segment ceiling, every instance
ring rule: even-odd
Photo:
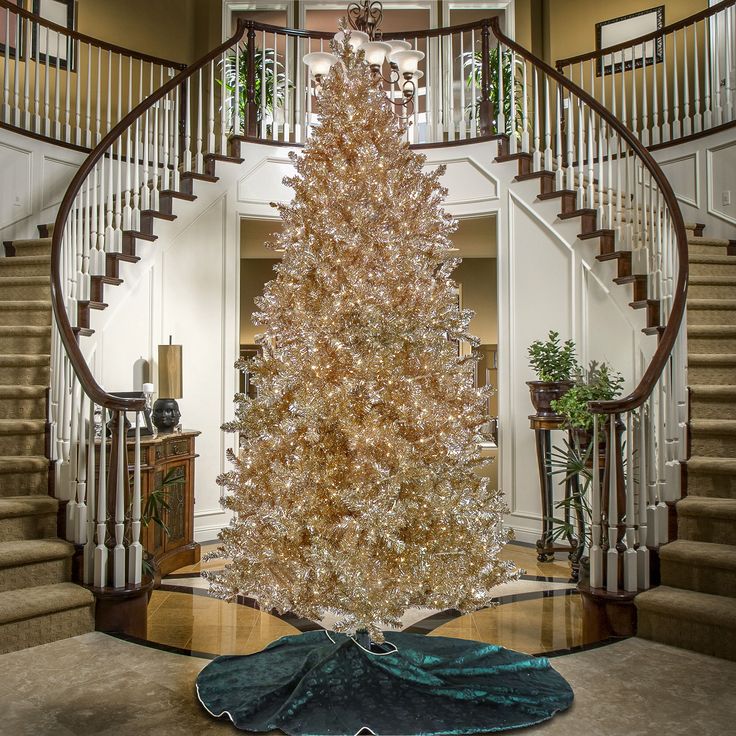
[[[458,256],[465,258],[495,258],[497,254],[496,237],[496,215],[490,215],[481,217],[469,218],[458,220],[458,228],[452,237],[453,244],[458,250]],[[278,253],[265,247],[264,242],[269,236],[281,230],[281,220],[242,219],[240,233],[241,258],[270,259],[279,257]]]

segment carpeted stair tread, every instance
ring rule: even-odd
[[[736,276],[727,276],[723,275],[715,276],[702,276],[691,276],[689,279],[689,285],[731,285],[736,286]]]
[[[689,517],[707,518],[723,520],[736,520],[736,499],[716,498],[690,495],[683,498],[677,502],[676,506],[678,517],[688,518]]]
[[[692,434],[725,435],[732,435],[736,436],[736,420],[722,419],[692,419],[690,425]]]
[[[736,474],[736,458],[724,457],[692,456],[686,462],[689,472],[697,473],[697,472],[713,474],[721,474],[725,475]]]
[[[87,589],[69,582],[52,584],[8,591],[0,593],[0,625],[22,620],[43,616],[58,612],[81,607],[91,606],[94,602],[94,595]]]
[[[736,336],[736,325],[726,325],[708,324],[706,325],[688,325],[687,330],[688,337],[712,337],[716,338],[721,337],[726,338]]]
[[[41,366],[48,365],[50,361],[50,355],[46,354],[12,354],[0,355],[0,366]]]
[[[649,612],[661,614],[683,621],[700,623],[736,631],[736,599],[732,598],[671,587],[662,585],[639,594],[635,597],[635,602],[640,614],[644,612]]]
[[[11,496],[0,499],[0,519],[13,518],[23,516],[35,515],[51,513],[56,513],[59,503],[56,498],[49,496],[42,496]]]
[[[0,301],[0,310],[51,310],[51,302],[46,300],[14,300],[12,301]]]
[[[0,399],[15,398],[43,398],[48,390],[46,386],[38,385],[0,385]]]
[[[49,465],[49,459],[43,456],[30,456],[0,456],[0,474],[7,473],[30,473],[43,471],[48,469]]]
[[[736,571],[736,546],[678,539],[668,544],[661,546],[659,552],[660,560],[664,560],[688,564],[694,564]]]
[[[736,365],[736,354],[726,353],[689,353],[688,358],[688,363],[692,365],[697,364]]]
[[[19,419],[2,419],[0,422],[0,435],[29,434],[39,434],[45,432],[46,421],[38,419],[29,419],[25,420]]]
[[[0,286],[5,285],[16,285],[20,286],[29,285],[44,285],[50,283],[50,276],[36,275],[31,276],[0,276]]]
[[[710,245],[727,247],[729,244],[729,240],[702,236],[688,235],[688,243],[699,245]]]
[[[48,245],[50,248],[52,241],[52,237],[37,237],[39,238],[23,239],[12,240],[12,246],[17,247],[43,245]]]
[[[74,546],[65,540],[57,539],[35,539],[15,541],[0,542],[0,569],[12,568],[27,565],[68,558],[74,554]]]
[[[51,255],[19,255],[12,257],[12,260],[5,261],[5,259],[0,258],[0,266],[5,265],[10,266],[20,264],[32,264],[36,263],[43,264],[50,264],[51,260]]]
[[[12,335],[31,336],[42,336],[50,333],[51,329],[51,324],[47,325],[0,325],[0,339],[4,336]]]
[[[736,309],[736,299],[688,299],[687,302],[688,309],[726,310],[732,310]]]
[[[689,254],[688,259],[689,263],[702,263],[713,264],[732,265],[736,265],[736,260],[733,256],[725,255],[697,254]]]

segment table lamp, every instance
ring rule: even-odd
[[[182,345],[171,345],[171,337],[169,345],[158,345],[158,398],[153,405],[152,420],[160,434],[172,433],[180,421],[181,413],[176,399],[182,398]]]

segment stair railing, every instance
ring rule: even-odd
[[[505,159],[520,159],[521,178],[539,178],[542,199],[560,198],[565,217],[580,218],[582,240],[596,240],[600,248],[597,259],[615,263],[617,284],[633,284],[633,308],[641,308],[647,319],[643,331],[659,341],[655,347],[640,346],[644,369],[633,392],[621,399],[589,404],[596,417],[593,441],[605,444],[605,462],[601,467],[595,451],[590,503],[591,509],[590,587],[602,595],[625,596],[650,587],[649,552],[667,540],[667,500],[676,500],[679,492],[679,461],[685,457],[684,423],[686,419],[685,351],[683,323],[688,277],[687,240],[682,217],[669,181],[645,147],[623,122],[585,90],[505,36],[496,18],[490,21],[500,57],[507,56],[514,71],[510,105],[498,110],[498,129],[506,129],[505,113],[511,115],[513,130],[507,141]]]
[[[99,40],[47,20],[26,10],[7,0],[0,0],[0,27],[5,28],[5,41],[0,46],[0,125],[78,147],[89,149],[96,145],[115,123],[177,72],[185,68],[184,64],[141,53]]]
[[[497,59],[482,50],[489,48],[490,30],[487,20],[457,26],[410,32],[384,33],[382,41],[402,40],[426,55],[419,65],[421,74],[415,77],[416,95],[409,117],[411,124],[407,132],[409,142],[417,144],[438,144],[497,136],[495,106],[504,98],[503,85],[510,72],[507,67],[499,77]],[[317,51],[329,51],[332,33],[283,28],[250,21],[246,42],[238,58],[229,60],[229,92],[240,101],[240,115],[230,123],[230,132],[236,136],[278,143],[303,144],[319,118],[314,81],[302,59],[305,54]],[[402,98],[400,85],[385,82],[384,89],[395,101]],[[389,76],[387,64],[383,69],[385,78]]]
[[[141,443],[138,413],[144,411],[145,400],[118,397],[101,387],[77,342],[91,332],[91,313],[105,308],[104,289],[120,284],[126,264],[140,260],[140,248],[151,248],[154,219],[170,215],[173,198],[191,198],[193,179],[207,179],[214,161],[228,157],[228,121],[233,117],[232,98],[222,91],[223,61],[228,54],[239,55],[244,26],[239,24],[235,35],[158,88],[112,126],[87,157],[72,180],[61,203],[52,234],[51,295],[54,318],[52,337],[52,377],[49,413],[56,496],[66,503],[66,536],[82,548],[81,581],[97,588],[134,589],[142,584],[141,503]],[[127,458],[127,433],[133,438],[133,459]],[[134,429],[126,430],[127,414],[136,418]],[[104,441],[106,424],[112,430],[111,442]]]
[[[629,41],[557,61],[557,69],[580,86],[629,126],[645,146],[653,146],[679,140],[736,123],[736,74],[734,70],[736,55],[736,0],[725,0],[694,15]]]

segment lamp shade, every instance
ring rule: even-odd
[[[175,399],[182,398],[183,394],[182,389],[182,345],[158,345],[158,376],[159,380],[158,389],[159,398],[168,398]]]
[[[385,42],[391,47],[391,52],[390,50],[389,55],[395,52],[403,50],[409,50],[412,48],[411,43],[401,40],[390,40]]]
[[[425,56],[423,52],[411,50],[402,50],[394,52],[390,55],[390,61],[396,63],[401,74],[414,74],[417,70],[418,64]]]
[[[355,30],[350,31],[350,37],[349,42],[353,50],[356,51],[364,44],[369,41],[369,34]],[[345,35],[343,31],[338,31],[334,37],[335,41],[340,42],[344,42]]]
[[[305,55],[303,58],[304,63],[308,65],[310,71],[313,76],[324,76],[328,74],[332,66],[337,60],[336,56],[327,52],[313,52]]]
[[[386,57],[386,55],[392,51],[391,46],[387,43],[375,41],[370,41],[361,45],[361,48],[364,52],[366,62],[370,65],[382,66]]]

